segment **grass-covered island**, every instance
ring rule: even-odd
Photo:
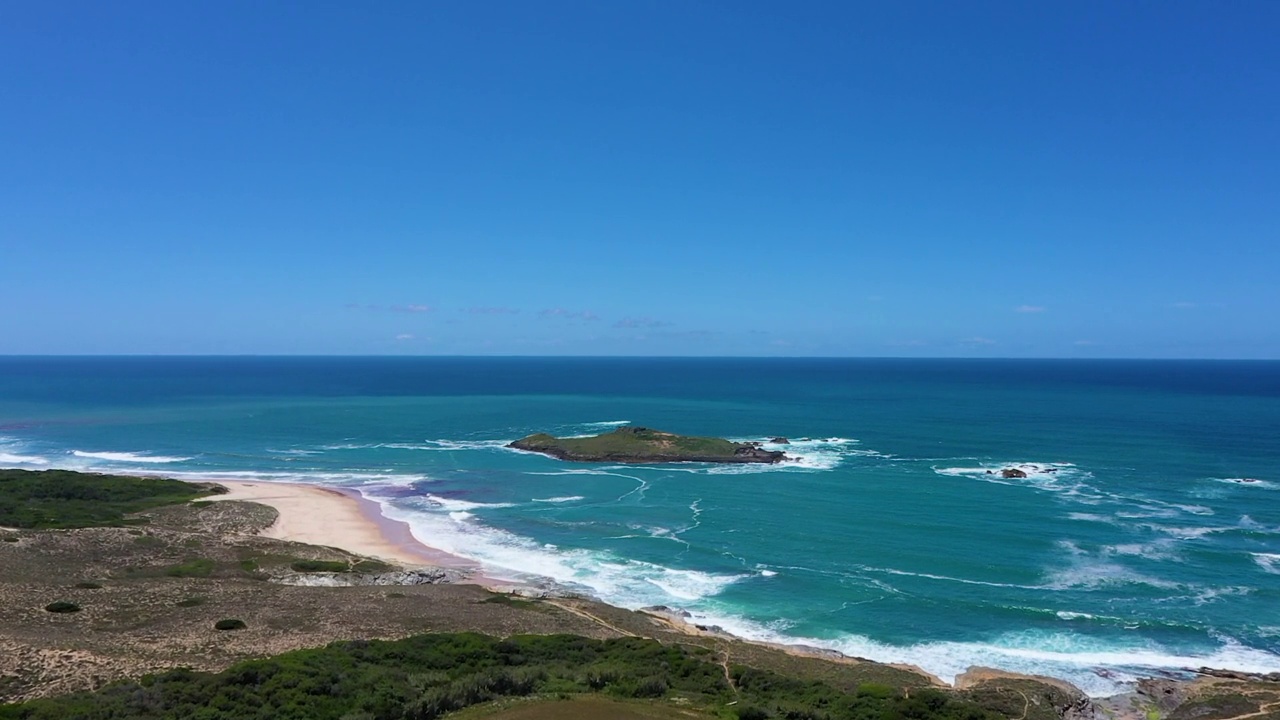
[[[765,450],[756,442],[735,442],[720,438],[685,436],[642,427],[626,426],[607,433],[586,437],[558,438],[545,433],[534,434],[510,443],[508,447],[545,454],[562,460],[582,462],[639,463],[701,462],[712,463],[776,463],[788,460],[784,452]]]

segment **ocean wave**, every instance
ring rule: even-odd
[[[299,449],[281,449],[267,448],[265,452],[277,455],[281,455],[301,457],[307,457],[322,454],[321,450]]]
[[[1280,575],[1280,554],[1264,553],[1251,553],[1253,560],[1267,573]]]
[[[1280,656],[1247,646],[1231,638],[1221,638],[1217,647],[1203,653],[1179,653],[1153,643],[1120,645],[1071,632],[1051,631],[1031,631],[1003,634],[982,642],[936,641],[897,646],[852,633],[828,639],[788,634],[785,623],[762,624],[736,615],[692,611],[690,620],[699,624],[716,625],[731,633],[751,640],[785,644],[798,644],[835,650],[847,655],[888,663],[903,663],[917,666],[952,684],[957,676],[973,666],[995,667],[1007,671],[1066,679],[1092,697],[1103,697],[1132,690],[1136,681],[1156,671],[1208,666],[1244,672],[1266,673],[1280,671]],[[1085,619],[1086,613],[1063,612],[1072,619]]]
[[[1177,549],[1175,544],[1178,540],[1171,538],[1165,538],[1143,543],[1123,543],[1112,545],[1106,545],[1101,548],[1101,553],[1106,556],[1115,556],[1136,557],[1151,560],[1182,562],[1184,559]]]
[[[48,459],[38,456],[0,452],[0,465],[37,465],[42,466],[51,464]]]
[[[848,438],[832,437],[821,439],[804,438],[793,440],[786,444],[775,444],[759,438],[734,439],[735,442],[759,442],[764,450],[786,452],[787,460],[774,464],[757,463],[737,464],[723,464],[700,468],[686,469],[687,472],[711,474],[752,474],[765,472],[790,471],[825,471],[834,469],[851,457],[892,457],[873,450],[857,447],[861,441]]]
[[[491,574],[548,578],[563,586],[584,592],[616,605],[632,609],[651,605],[692,603],[716,595],[732,583],[754,575],[717,573],[668,567],[659,564],[621,558],[608,552],[561,548],[486,525],[473,517],[459,519],[451,515],[466,509],[438,506],[407,506],[402,502],[373,497],[380,502],[387,517],[406,522],[419,540],[433,547],[480,562]]]
[[[555,504],[571,502],[583,500],[585,496],[575,495],[573,496],[565,496],[545,498],[534,498],[530,501],[541,503],[551,503]]]
[[[77,450],[72,450],[71,455],[80,458],[102,460],[119,463],[142,463],[153,464],[173,463],[191,461],[194,457],[182,457],[149,455],[131,452],[93,452]]]
[[[1106,549],[1100,557],[1083,549],[1070,540],[1058,541],[1058,546],[1067,551],[1071,561],[1067,566],[1048,571],[1041,589],[1056,590],[1078,590],[1089,591],[1117,585],[1143,585],[1168,590],[1189,587],[1183,584],[1144,574],[1109,559]],[[1117,554],[1113,548],[1111,554]]]
[[[592,437],[601,434],[602,432],[631,424],[629,420],[619,420],[617,421],[604,421],[573,424],[564,426],[571,434],[561,435],[562,438],[581,438]]]
[[[489,508],[492,509],[513,507],[512,503],[485,503],[475,502],[452,498],[448,498],[431,494],[427,494],[424,499],[430,504],[448,511],[459,511],[468,512],[474,510]]]
[[[1280,486],[1275,483],[1255,478],[1209,478],[1215,482],[1230,484],[1245,487],[1263,489],[1276,489]]]
[[[435,440],[425,440],[421,443],[390,443],[380,444],[375,447],[394,449],[428,451],[456,451],[479,450],[507,450],[506,445],[512,440],[460,440],[439,439]]]
[[[160,474],[177,479],[216,482],[220,480],[243,480],[325,485],[353,486],[371,488],[382,486],[409,487],[416,483],[430,481],[429,476],[418,474],[362,472],[282,471],[237,471],[233,470],[213,471],[186,471],[180,472],[168,470],[158,473],[153,468],[144,472]]]

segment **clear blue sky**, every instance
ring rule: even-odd
[[[518,2],[8,2],[0,8],[0,353],[783,355],[1280,358],[1280,2],[704,2]]]

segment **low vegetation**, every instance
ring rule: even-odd
[[[746,462],[775,463],[785,458],[783,452],[762,450],[754,443],[739,443],[719,438],[680,435],[646,428],[627,426],[597,436],[558,438],[545,433],[534,434],[508,444],[512,448],[546,454],[559,459],[573,461],[601,461],[631,463],[672,462]]]
[[[99,475],[59,470],[33,471],[3,468],[0,472],[0,526],[27,529],[59,529],[126,525],[131,523],[126,515],[161,506],[182,503],[212,494],[209,488],[169,479]]]
[[[943,692],[917,689],[908,697],[894,688],[871,686],[849,694],[822,682],[801,680],[758,669],[722,665],[714,653],[703,648],[683,648],[637,638],[595,640],[573,635],[524,635],[503,640],[474,633],[422,635],[396,641],[362,641],[335,643],[322,649],[297,651],[267,659],[242,662],[217,675],[177,670],[88,692],[0,707],[0,720],[191,718],[195,720],[366,718],[373,720],[430,720],[467,707],[508,698],[529,697],[557,701],[592,695],[621,699],[643,699],[662,707],[678,707],[714,718],[796,718],[843,720],[993,720],[998,716]]]
[[[45,610],[52,613],[71,613],[78,612],[82,609],[78,604],[67,601],[56,601],[45,606]]]

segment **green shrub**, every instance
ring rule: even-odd
[[[82,609],[78,604],[67,601],[56,601],[45,606],[45,610],[52,613],[71,613],[78,612]]]
[[[257,561],[253,559],[249,559],[245,560],[242,560],[239,564],[240,569],[246,572],[253,572],[259,569],[259,565]]]
[[[856,692],[857,696],[879,699],[890,699],[899,697],[901,694],[899,690],[892,686],[881,683],[869,682],[858,685]]]
[[[768,720],[771,716],[769,712],[763,709],[753,705],[744,705],[736,708],[738,720]]]
[[[164,569],[164,574],[173,577],[179,578],[208,577],[212,573],[216,566],[215,561],[204,558],[196,558],[180,564],[169,566]]]
[[[209,494],[208,489],[172,479],[113,476],[62,470],[31,471],[3,468],[0,472],[0,526],[37,529],[118,526],[134,523],[126,515],[161,506],[180,503]]]
[[[246,628],[247,626],[244,621],[237,619],[223,619],[216,622],[214,626],[216,630],[223,631],[232,631]]]
[[[16,535],[8,534],[2,538],[3,542],[7,542],[14,543],[19,542],[20,538]]]
[[[143,547],[158,547],[166,545],[165,541],[158,537],[151,535],[142,535],[137,537],[133,540],[134,544]]]
[[[535,602],[529,600],[506,594],[497,594],[495,593],[481,601],[484,603],[505,605],[520,608],[531,608],[536,606]]]
[[[311,560],[298,560],[291,563],[290,567],[297,572],[347,572],[351,569],[347,562],[335,561]]]
[[[351,568],[351,572],[370,574],[382,573],[391,570],[392,566],[380,561],[367,559],[355,563]]]
[[[83,582],[76,583],[75,587],[79,589],[101,589],[102,585],[98,583],[94,582],[85,581]]]

